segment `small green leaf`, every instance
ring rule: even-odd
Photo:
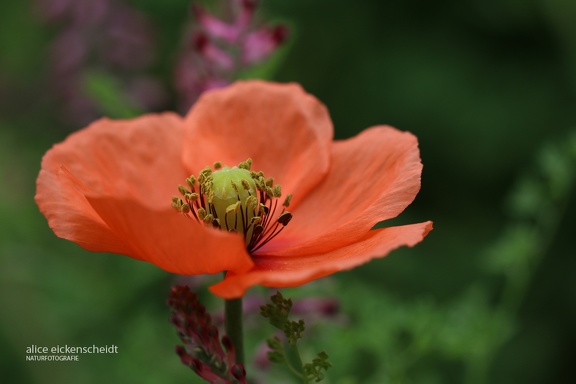
[[[268,352],[268,357],[271,362],[278,363],[285,363],[286,359],[285,355],[282,341],[276,335],[267,339],[267,345],[272,350]]]
[[[261,315],[269,319],[270,324],[283,331],[289,343],[293,344],[302,337],[303,332],[305,329],[305,324],[303,320],[295,321],[289,321],[288,316],[292,307],[292,299],[285,299],[279,291],[273,296],[271,298],[272,304],[267,304],[261,307]]]
[[[329,356],[324,350],[318,353],[317,357],[313,359],[312,363],[308,363],[304,365],[304,371],[306,375],[310,380],[314,380],[315,382],[319,382],[324,379],[324,372],[333,365],[328,361]]]

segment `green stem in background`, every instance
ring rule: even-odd
[[[301,380],[303,384],[308,384],[309,382],[307,376],[305,372],[298,348],[296,344],[286,343],[285,346],[285,350],[287,366],[291,372]]]
[[[263,317],[268,318],[270,324],[283,332],[286,340],[283,340],[277,336],[270,337],[267,341],[270,349],[268,356],[271,362],[279,363],[285,365],[293,375],[297,377],[304,384],[308,384],[312,381],[319,382],[324,379],[324,372],[331,367],[326,351],[321,351],[312,361],[312,363],[303,364],[297,345],[297,341],[302,338],[303,333],[305,329],[305,324],[304,320],[294,321],[289,320],[289,315],[293,304],[291,299],[285,299],[279,291],[271,297],[271,304],[267,304],[260,307],[260,312]]]
[[[225,329],[226,333],[231,339],[236,351],[236,363],[244,364],[243,330],[242,319],[243,314],[242,305],[242,297],[237,299],[225,300]]]

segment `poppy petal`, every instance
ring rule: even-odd
[[[196,223],[188,222],[171,207],[171,197],[188,174],[181,162],[182,119],[173,113],[154,115],[146,115],[137,119],[116,121],[101,119],[83,130],[69,136],[63,143],[55,145],[43,158],[41,171],[37,181],[36,202],[57,236],[76,242],[87,250],[116,253],[151,262],[168,271],[191,274],[219,272],[225,270],[245,270],[252,265],[241,238],[204,227]]]
[[[403,132],[387,126],[378,126],[366,130],[349,140],[337,141],[333,144],[330,173],[292,212],[292,220],[279,236],[267,244],[256,253],[281,256],[322,253],[354,242],[379,222],[396,217],[413,201],[420,188],[420,179],[422,168],[416,137],[408,132]]]
[[[135,196],[150,205],[169,206],[171,196],[162,178],[182,180],[185,174],[179,156],[181,152],[182,119],[174,114],[167,113],[158,115],[148,115],[130,120],[118,120],[100,119],[84,129],[72,134],[63,142],[53,146],[43,157],[37,184],[36,202],[57,236],[71,240],[90,251],[127,254],[131,251],[129,246],[114,234],[93,209],[84,196],[84,192],[120,197]],[[166,153],[155,153],[153,148],[159,148]],[[174,180],[173,188],[177,187],[178,181]]]
[[[132,252],[128,255],[151,263],[169,272],[186,275],[209,274],[217,273],[227,270],[241,272],[249,270],[253,264],[245,248],[244,239],[240,236],[208,227],[177,213],[173,208],[158,211],[152,210],[132,200],[115,200],[107,198],[95,198],[87,197],[90,204],[112,231],[119,237],[130,244]]]
[[[183,183],[188,174],[181,162],[183,127],[182,118],[172,113],[146,115],[131,120],[120,120],[100,119],[84,129],[72,134],[64,141],[56,145],[46,153],[42,161],[42,170],[55,174],[63,164],[88,190],[95,194],[119,197],[134,198],[146,205],[159,208],[171,205],[171,196],[175,194],[179,183]],[[39,188],[38,193],[42,194],[43,190]],[[44,196],[47,201],[51,196]]]
[[[323,104],[307,93],[298,84],[281,84],[258,81],[236,82],[227,88],[205,92],[186,117],[184,156],[184,163],[196,173],[217,161],[221,161],[224,165],[233,166],[249,158],[253,159],[253,170],[263,171],[267,177],[274,177],[276,184],[280,184],[285,194],[292,193],[294,206],[310,190],[323,179],[329,168],[329,153],[333,131],[332,124],[327,110]]]
[[[109,252],[123,254],[130,254],[132,249],[115,234],[94,210],[84,196],[78,189],[78,185],[72,178],[64,175],[69,172],[65,167],[55,172],[42,169],[37,180],[37,192],[35,198],[40,210],[47,219],[50,227],[58,237],[74,241],[86,250],[97,252]]]
[[[432,230],[432,221],[422,223],[386,228],[370,231],[356,243],[322,254],[286,257],[263,256],[254,257],[255,268],[245,274],[228,273],[223,281],[210,287],[213,293],[226,299],[241,297],[250,286],[259,285],[278,288],[298,286],[339,271],[350,269],[365,263],[374,258],[383,257],[393,250],[401,246],[413,246],[421,241]]]

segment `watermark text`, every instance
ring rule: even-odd
[[[85,354],[118,354],[118,346],[114,345],[107,345],[103,346],[93,345],[84,346],[70,345],[62,345],[48,346],[33,345],[26,347],[26,361],[79,361],[79,356]]]

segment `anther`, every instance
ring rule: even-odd
[[[234,204],[230,205],[226,208],[226,214],[233,212],[235,213],[239,210],[241,203],[240,201],[239,201]]]
[[[207,214],[203,219],[203,221],[207,224],[212,224],[215,218],[214,217],[212,214]]]
[[[250,170],[252,163],[252,159],[250,158],[249,157],[246,161],[242,162],[238,165],[238,168],[248,170]]]
[[[178,191],[184,196],[188,193],[192,192],[188,190],[188,189],[181,185],[178,185]]]
[[[253,232],[253,236],[257,237],[258,236],[262,234],[264,230],[264,227],[261,225],[256,225],[254,228]]]
[[[258,206],[258,199],[254,196],[250,195],[246,200],[246,205],[250,210],[255,211],[257,206]]]
[[[284,226],[285,226],[289,223],[292,218],[292,214],[288,212],[284,212],[278,217],[277,221]]]
[[[275,185],[273,188],[273,194],[275,198],[281,197],[281,186],[279,185]]]
[[[214,199],[215,194],[213,190],[211,188],[206,195],[206,199],[208,203],[212,204]]]
[[[252,188],[250,186],[248,182],[249,181],[244,180],[241,180],[241,183],[244,189],[248,191]]]
[[[269,214],[270,210],[267,206],[261,203],[260,206],[260,212],[261,212],[263,216],[265,216]]]

